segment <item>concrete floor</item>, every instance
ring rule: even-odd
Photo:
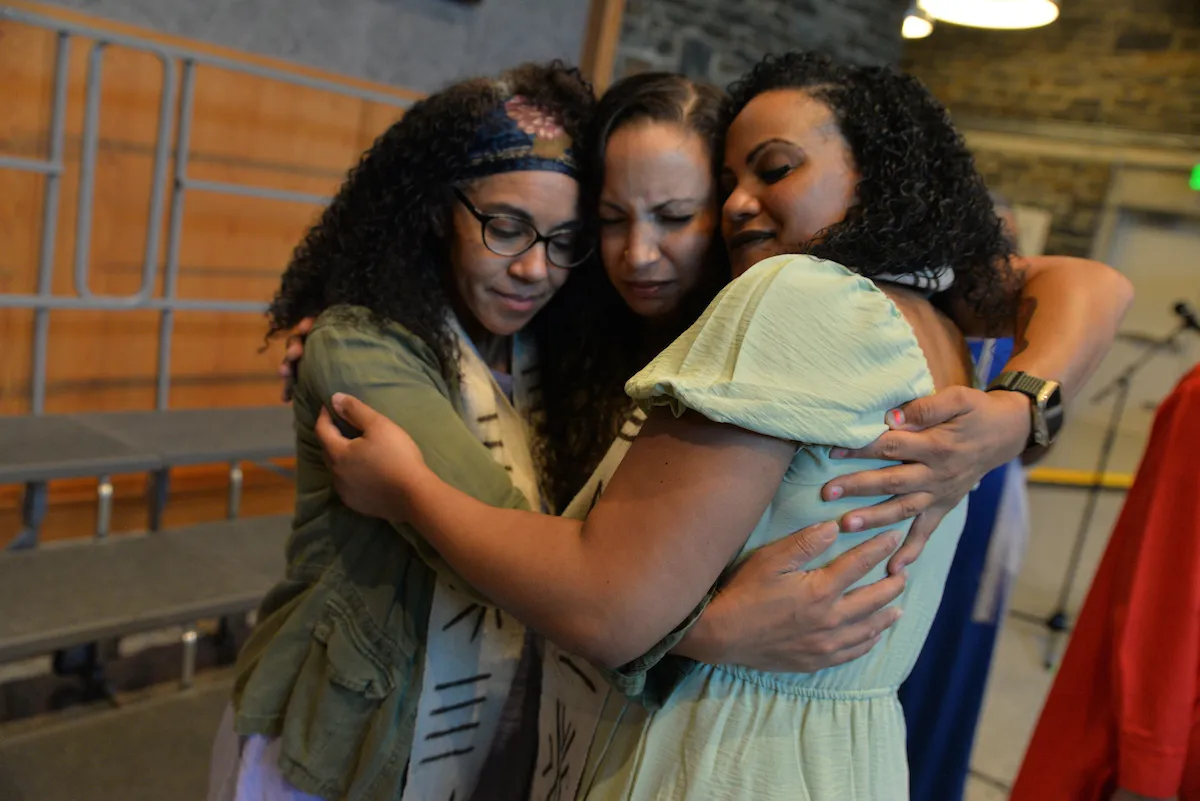
[[[1019,767],[1054,674],[1043,667],[1048,633],[1042,622],[1055,610],[1060,589],[1085,506],[1087,491],[1074,488],[1035,486],[1030,488],[1031,539],[1013,593],[1010,612],[1001,629],[982,718],[977,734],[966,801],[1003,801]],[[1072,616],[1079,610],[1124,500],[1124,492],[1102,492],[1084,546],[1078,574],[1066,607]],[[1099,427],[1082,424],[1067,429],[1063,439],[1046,460],[1046,466],[1092,470],[1104,434]],[[1130,432],[1117,437],[1110,471],[1134,472],[1145,440],[1143,432]]]

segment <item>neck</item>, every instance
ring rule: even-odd
[[[469,311],[456,309],[455,315],[468,338],[474,346],[480,357],[490,369],[506,372],[510,372],[511,337],[498,335],[485,328]]]

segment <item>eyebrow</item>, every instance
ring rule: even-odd
[[[660,203],[653,207],[655,211],[660,211],[673,204],[686,204],[690,203],[694,204],[699,202],[699,199],[691,197],[679,197],[677,198],[671,198]]]
[[[532,216],[525,210],[519,207],[504,203],[488,203],[484,204],[478,204],[481,212],[488,215],[500,215],[514,217],[529,222],[533,222]]]
[[[660,211],[669,206],[676,204],[699,204],[704,199],[687,196],[689,197],[673,197],[656,204],[650,209],[653,211]],[[618,204],[610,200],[601,200],[600,205],[614,211],[624,213],[624,208]]]
[[[479,207],[482,214],[493,216],[508,216],[524,221],[539,230],[533,217],[525,209],[505,203],[488,203],[485,208]],[[551,227],[545,234],[554,235],[580,228],[582,224],[579,219],[571,219],[559,223]]]
[[[749,152],[745,159],[745,164],[750,165],[765,148],[773,144],[784,144],[796,147],[796,143],[790,141],[782,138],[772,138],[764,141],[759,144]]]

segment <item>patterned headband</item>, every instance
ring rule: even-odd
[[[468,154],[469,164],[464,178],[468,180],[507,172],[538,170],[558,172],[574,178],[578,178],[578,167],[572,148],[573,142],[556,116],[519,95],[513,95],[486,116],[475,137]]]

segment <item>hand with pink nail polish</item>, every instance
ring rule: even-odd
[[[902,463],[894,466],[842,476],[826,484],[822,491],[823,500],[830,501],[845,497],[889,497],[888,501],[847,513],[841,521],[844,532],[894,525],[904,520],[915,518],[905,543],[889,563],[889,570],[895,574],[916,560],[932,532],[987,472],[1019,456],[1027,442],[1030,422],[1029,401],[1024,396],[1008,392],[987,393],[964,387],[953,387],[887,412],[884,418],[890,430],[866,447],[855,450],[838,449],[830,457],[849,459],[882,459]]]

